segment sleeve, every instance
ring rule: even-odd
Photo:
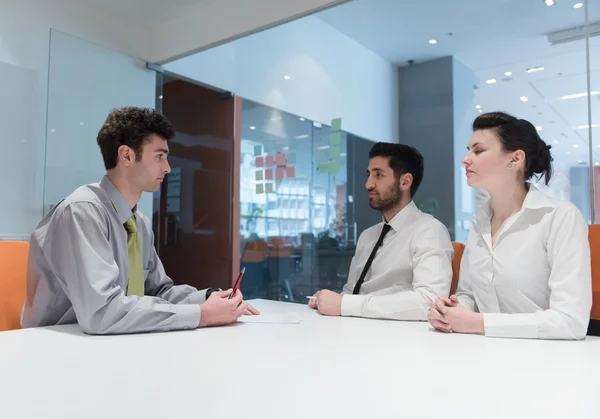
[[[346,294],[352,295],[354,287],[358,279],[358,274],[356,271],[356,260],[357,256],[360,251],[361,247],[361,242],[360,237],[362,237],[362,233],[357,242],[355,254],[351,261],[348,274],[348,279],[342,290],[341,295],[348,295]]]
[[[534,313],[514,314],[484,314],[485,336],[500,337],[553,339],[584,339],[587,332],[592,302],[591,267],[590,250],[588,238],[588,226],[581,213],[573,205],[557,211],[551,226],[547,242],[548,261],[551,269],[548,285],[550,289],[549,308]]]
[[[449,292],[452,278],[452,269],[451,265],[453,250],[447,228],[437,221],[433,223],[427,223],[421,230],[416,233],[411,245],[413,272],[413,290],[400,292],[388,295],[344,295],[342,302],[342,315],[403,320],[427,320],[428,302],[433,301],[439,296],[447,296]]]
[[[198,328],[200,321],[200,306],[193,304],[171,304],[162,298],[147,296],[127,296],[117,282],[119,272],[108,237],[108,232],[101,209],[88,201],[70,204],[59,217],[47,247],[47,258],[52,269],[73,306],[76,317],[83,332],[90,334],[116,334]]]
[[[476,303],[473,294],[469,274],[470,276],[469,267],[469,248],[475,243],[477,234],[473,228],[470,229],[463,255],[461,259],[459,278],[457,285],[457,289],[455,294],[458,299],[460,304],[465,306],[472,311],[477,311]]]
[[[149,244],[151,250],[151,254],[148,267],[148,275],[145,281],[145,289],[146,293],[163,299],[174,304],[200,304],[205,303],[206,289],[198,291],[196,288],[188,285],[174,285],[172,279],[166,275],[163,265],[158,256],[154,247],[154,235],[151,231],[151,240]]]

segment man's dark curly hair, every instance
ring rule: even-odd
[[[136,161],[140,161],[142,157],[142,146],[147,141],[149,135],[155,134],[167,141],[171,140],[175,134],[172,126],[168,119],[161,113],[152,109],[128,106],[111,111],[99,132],[97,138],[97,142],[100,148],[103,158],[106,170],[110,170],[116,167],[118,158],[118,150],[120,146],[125,145],[134,150],[136,157]]]

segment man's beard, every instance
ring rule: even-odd
[[[398,183],[396,183],[387,190],[383,196],[379,195],[373,198],[369,198],[369,205],[374,209],[384,212],[393,208],[397,206],[401,202],[403,194]]]

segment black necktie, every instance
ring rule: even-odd
[[[364,281],[364,279],[374,259],[379,247],[382,245],[385,236],[392,227],[388,224],[384,224],[380,235],[378,240],[375,245],[365,265],[359,279],[354,287],[353,294],[359,294],[360,289]]]

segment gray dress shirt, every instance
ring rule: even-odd
[[[189,329],[198,327],[200,320],[200,304],[205,301],[206,290],[200,291],[188,285],[175,286],[167,275],[153,245],[154,238],[150,220],[134,207],[133,213],[125,199],[106,176],[100,182],[80,187],[51,210],[32,233],[29,254],[27,278],[27,296],[23,309],[21,322],[23,327],[34,327],[78,322],[83,332],[91,334],[115,334]],[[142,241],[143,261],[145,280],[145,296],[127,296],[128,274],[128,257],[127,234],[123,224],[131,217],[132,213],[136,216],[138,231]]]

